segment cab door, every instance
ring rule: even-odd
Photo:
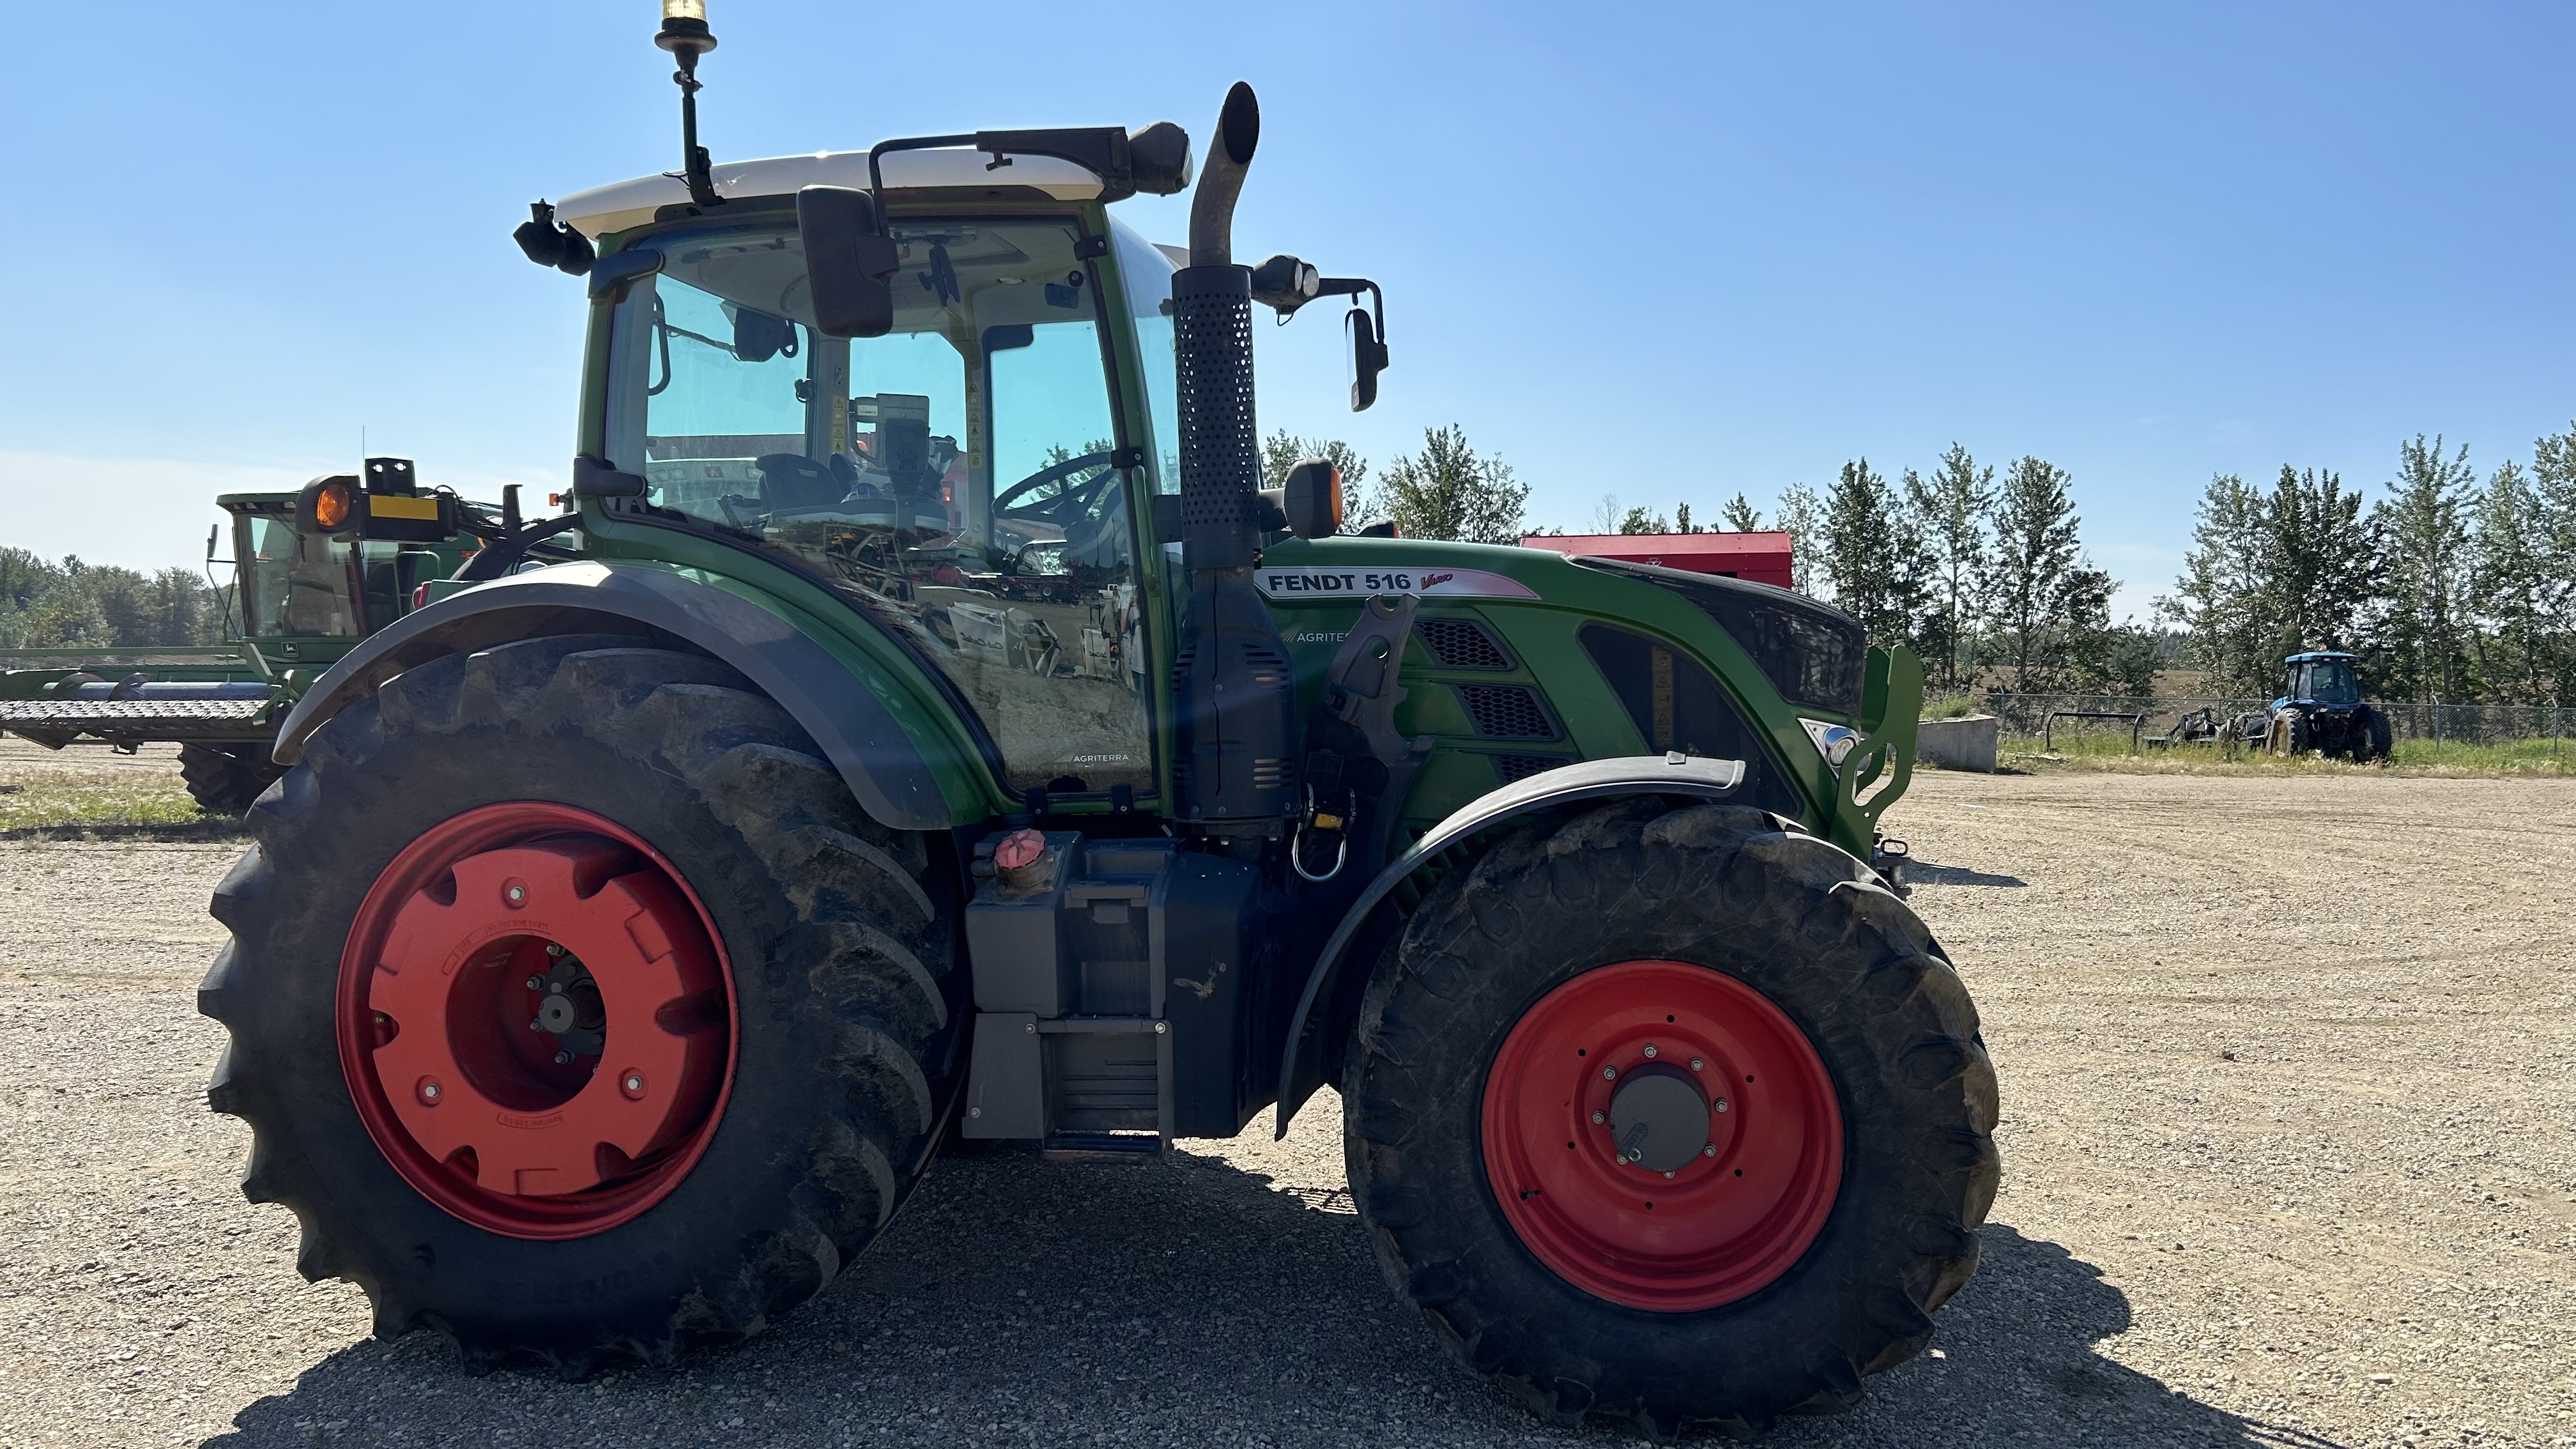
[[[619,467],[645,475],[652,506],[787,558],[896,635],[945,678],[997,749],[1008,788],[1057,792],[1152,791],[1151,680],[1139,592],[1137,528],[1128,492],[1145,452],[1125,436],[1113,384],[1117,319],[1101,306],[1100,248],[1077,215],[897,218],[896,326],[883,338],[835,339],[813,331],[793,221],[657,235],[665,265],[631,289],[616,318],[607,432]]]

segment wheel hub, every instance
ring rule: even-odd
[[[380,876],[355,921],[342,964],[342,1060],[363,1120],[387,1158],[440,1207],[478,1226],[522,1237],[577,1237],[624,1221],[664,1195],[694,1163],[719,1115],[732,1052],[730,977],[704,913],[667,864],[613,822],[565,806],[513,803],[466,813],[415,840]]]
[[[1838,1190],[1843,1144],[1840,1112],[1830,1076],[1803,1032],[1761,992],[1732,976],[1691,963],[1651,960],[1606,965],[1565,982],[1528,1009],[1494,1057],[1483,1095],[1482,1140],[1489,1184],[1518,1237],[1546,1267],[1586,1292],[1630,1307],[1692,1312],[1743,1298],[1790,1270],[1821,1230]]]
[[[1617,1156],[1635,1167],[1654,1172],[1673,1171],[1691,1164],[1711,1142],[1711,1105],[1708,1098],[1680,1072],[1649,1067],[1632,1076],[1615,1091],[1606,1115]]]

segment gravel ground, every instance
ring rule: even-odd
[[[1923,777],[1891,823],[1923,861],[1916,900],[1976,990],[2005,1092],[2005,1174],[1978,1277],[1941,1315],[1937,1351],[1876,1380],[1854,1412],[1784,1425],[1775,1444],[2576,1444],[2576,1050],[2564,894],[2576,847],[2566,782],[2063,775]],[[1618,1442],[1618,1434],[1541,1427],[1455,1369],[1381,1282],[1343,1188],[1335,1103],[1319,1097],[1281,1145],[1258,1132],[1144,1168],[1048,1166],[1016,1155],[944,1160],[878,1250],[774,1333],[673,1375],[633,1374],[577,1385],[510,1373],[468,1379],[433,1337],[373,1342],[357,1290],[298,1278],[290,1215],[239,1198],[246,1133],[200,1097],[222,1033],[192,1012],[192,990],[219,937],[203,906],[235,844],[0,840],[0,1099],[15,1105],[0,1162],[0,1445],[1099,1443],[1468,1445]]]

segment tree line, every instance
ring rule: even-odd
[[[1793,587],[1843,608],[1878,643],[1907,645],[1922,659],[1931,688],[1956,691],[1983,682],[2020,691],[2150,694],[2156,669],[2173,651],[2153,628],[2111,623],[2108,605],[2119,584],[2086,555],[2068,471],[2036,456],[2023,456],[1998,470],[1955,442],[1927,473],[1906,467],[1893,480],[1861,457],[1846,462],[1822,494],[1803,482],[1781,490],[1769,527],[1791,534]],[[1672,520],[1643,508],[1620,509],[1616,496],[1604,496],[1594,518],[1604,531],[1628,533],[1698,532],[1687,505],[1677,506]],[[1750,531],[1764,526],[1761,512],[1740,492],[1719,509],[1724,529]]]
[[[79,648],[140,648],[219,643],[227,636],[223,605],[202,577],[183,568],[166,568],[148,575],[127,568],[86,564],[74,555],[54,563],[20,547],[0,547],[0,649]]]
[[[2376,501],[2329,471],[2284,467],[2268,489],[2231,474],[2214,477],[2201,498],[2185,567],[2173,594],[2158,601],[2159,614],[2184,630],[2211,692],[2263,696],[2277,689],[2284,655],[2314,648],[2357,653],[2365,691],[2374,697],[2417,702],[2557,703],[2576,686],[2576,422],[2567,431],[2538,438],[2529,467],[2509,458],[2480,482],[2465,446],[2419,435],[2400,446],[2397,469]]]

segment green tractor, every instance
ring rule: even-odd
[[[283,770],[269,754],[279,725],[307,686],[370,633],[399,619],[420,595],[420,584],[463,568],[482,537],[506,532],[500,511],[437,493],[414,498],[409,460],[371,457],[362,474],[315,480],[301,493],[229,493],[214,500],[231,520],[231,582],[217,591],[234,638],[231,643],[197,646],[17,651],[0,656],[0,730],[57,749],[83,738],[99,739],[128,754],[146,743],[177,743],[184,782],[200,809],[240,815]],[[342,500],[373,504],[362,479],[373,479],[388,509],[428,510],[431,526],[337,520],[328,529],[311,518],[312,500],[328,487]],[[224,529],[210,529],[205,560],[212,577]]]
[[[476,1368],[515,1363],[572,1375],[743,1339],[826,1286],[878,1235],[947,1144],[1025,1144],[1033,1161],[1139,1161],[1339,1091],[1351,1191],[1386,1274],[1460,1359],[1551,1417],[1756,1427],[1791,1409],[1837,1405],[1929,1341],[1933,1310],[1969,1278],[1997,1177],[1995,1080],[1959,975],[1900,895],[1876,823],[1909,776],[1920,669],[1826,606],[1766,586],[1535,551],[1340,533],[1338,478],[1321,462],[1264,491],[1252,397],[1253,312],[1343,297],[1362,407],[1387,356],[1376,287],[1283,257],[1237,263],[1230,218],[1259,134],[1250,88],[1230,92],[1195,183],[1186,253],[1153,246],[1112,217],[1117,200],[1190,188],[1193,148],[1178,127],[1001,131],[888,140],[868,152],[713,165],[693,137],[703,17],[676,3],[659,39],[682,59],[684,168],[541,205],[520,244],[588,282],[589,339],[569,512],[521,527],[341,661],[298,703],[276,746],[290,772],[250,813],[255,842],[212,903],[231,935],[199,997],[232,1037],[209,1098],[255,1131],[245,1193],[296,1211],[303,1273],[363,1286],[382,1335],[436,1329]],[[578,547],[577,561],[513,572],[512,551],[539,535]]]

